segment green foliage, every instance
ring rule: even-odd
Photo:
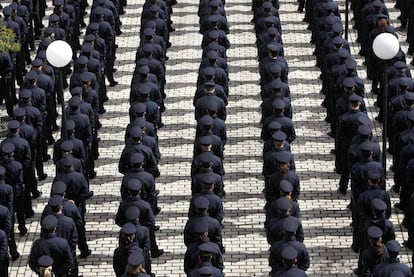
[[[15,41],[15,36],[14,31],[6,27],[2,21],[0,21],[0,52],[6,51],[19,52],[20,50],[20,43]]]

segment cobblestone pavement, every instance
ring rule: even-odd
[[[281,1],[280,16],[282,24],[286,58],[290,67],[289,82],[293,97],[294,120],[298,137],[292,146],[298,173],[301,178],[302,195],[299,202],[302,212],[302,220],[305,231],[305,242],[311,254],[311,266],[308,272],[309,276],[350,276],[358,257],[350,248],[351,242],[350,211],[346,209],[350,196],[339,196],[336,191],[339,176],[334,174],[334,157],[329,153],[333,146],[333,140],[327,136],[328,126],[324,121],[325,111],[321,106],[319,71],[314,65],[313,47],[310,43],[310,34],[302,20],[303,15],[296,12],[295,0]],[[261,193],[263,187],[260,130],[260,105],[258,65],[256,58],[255,38],[251,18],[251,0],[227,0],[225,7],[230,25],[229,39],[232,45],[228,52],[230,72],[230,91],[227,122],[228,139],[225,151],[225,186],[227,194],[224,199],[225,214],[223,235],[226,252],[224,256],[226,276],[268,276],[268,248],[263,227],[264,217],[263,211],[264,199]],[[197,0],[178,0],[172,17],[176,31],[171,34],[172,45],[168,54],[170,58],[167,63],[166,110],[163,119],[166,126],[159,131],[161,155],[160,167],[161,175],[157,180],[157,185],[161,192],[158,200],[163,211],[156,217],[161,229],[157,234],[158,243],[167,253],[153,261],[153,269],[157,276],[183,276],[183,257],[185,252],[183,233],[190,197],[190,169],[195,131],[194,110],[192,104],[201,52],[201,36],[198,32]],[[122,17],[123,33],[118,39],[116,80],[121,84],[108,90],[110,100],[106,105],[106,112],[102,117],[100,156],[96,166],[98,177],[91,181],[91,189],[96,193],[87,206],[87,237],[93,254],[89,257],[80,261],[80,273],[84,276],[113,275],[112,264],[112,253],[117,244],[118,227],[114,223],[114,217],[120,200],[119,189],[121,177],[117,170],[118,159],[123,146],[124,129],[128,120],[128,100],[131,75],[134,67],[135,51],[139,41],[138,34],[143,1],[130,0]],[[39,184],[44,196],[34,201],[36,216],[28,221],[29,233],[24,237],[18,238],[18,249],[23,256],[11,264],[9,276],[34,276],[27,265],[32,241],[37,238],[40,230],[39,215],[48,198],[52,177]],[[402,242],[407,233],[397,223],[403,218],[394,212],[392,219],[397,228],[397,239]],[[352,53],[358,60],[360,76],[365,77],[362,61],[356,54],[360,50],[352,42]],[[375,117],[372,95],[368,93],[367,103],[371,118]],[[45,169],[50,176],[54,176],[54,167],[50,160]],[[408,263],[410,254],[403,250],[402,260]],[[389,6],[393,20],[399,15]],[[407,46],[403,43],[405,36],[401,34],[400,39],[405,50]],[[351,29],[350,42],[356,39]],[[381,134],[380,126],[376,126],[377,135]],[[1,113],[4,125],[5,115],[4,108]],[[370,85],[366,82],[366,91],[370,92]],[[393,193],[393,204],[398,200]]]

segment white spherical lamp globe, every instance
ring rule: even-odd
[[[67,65],[68,65],[72,58],[73,53],[72,50],[71,46],[66,42],[62,40],[56,40],[49,44],[49,45],[46,50],[46,57],[49,63],[53,66],[59,68],[63,67]]]
[[[373,46],[372,47],[375,55],[379,58],[383,60],[389,60],[395,57],[399,50],[400,49],[399,42],[396,36],[390,33],[382,33],[378,35],[377,35],[373,42]]]

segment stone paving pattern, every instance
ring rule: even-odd
[[[297,171],[301,179],[301,196],[299,201],[305,233],[305,241],[311,256],[311,266],[308,271],[309,276],[350,276],[358,257],[351,249],[350,211],[346,209],[350,196],[339,196],[336,191],[339,176],[334,173],[334,156],[330,154],[334,140],[327,136],[328,126],[324,121],[325,111],[321,106],[319,71],[316,67],[307,24],[301,21],[304,15],[296,12],[297,4],[294,0],[281,1],[280,15],[286,58],[290,68],[289,83],[293,98],[294,120],[298,138],[292,145],[292,151],[295,155]],[[268,246],[263,228],[264,216],[263,209],[262,147],[263,143],[260,139],[260,99],[258,81],[259,77],[253,26],[250,22],[252,16],[250,0],[226,0],[225,8],[230,26],[229,39],[233,46],[227,52],[230,71],[230,90],[227,121],[228,139],[225,151],[225,187],[227,194],[224,199],[225,214],[223,236],[226,252],[224,256],[226,276],[268,276]],[[201,52],[196,0],[178,0],[172,18],[176,31],[171,34],[172,46],[167,55],[171,58],[167,62],[166,111],[163,115],[164,128],[159,131],[161,156],[160,166],[161,176],[156,181],[160,191],[159,204],[162,209],[156,220],[162,229],[157,233],[159,246],[167,251],[162,257],[152,260],[155,276],[183,276],[183,258],[185,251],[183,240],[183,229],[186,222],[190,195],[190,169],[195,131],[194,109],[192,104]],[[122,35],[117,38],[118,45],[115,77],[120,85],[108,89],[110,100],[105,106],[107,111],[101,118],[102,128],[100,132],[100,156],[96,165],[98,177],[91,181],[91,188],[96,194],[87,203],[86,230],[92,255],[85,259],[79,259],[80,273],[84,276],[114,275],[112,268],[112,255],[117,243],[118,228],[113,222],[120,199],[119,188],[122,175],[117,171],[118,159],[123,146],[124,129],[128,122],[128,97],[136,50],[139,41],[140,17],[143,1],[129,0],[122,18]],[[45,166],[49,178],[39,184],[44,196],[33,201],[36,215],[26,223],[30,232],[24,237],[16,237],[21,258],[10,265],[10,276],[35,276],[27,265],[30,248],[40,231],[39,216],[46,202],[55,168],[50,160]],[[353,55],[357,58],[360,76],[365,78],[361,57],[356,56],[359,50],[352,28],[349,38]],[[406,236],[406,230],[402,230],[399,223],[403,216],[393,213],[392,220],[396,226],[397,238],[401,243]],[[374,118],[376,114],[369,85],[366,81],[367,103],[370,118]],[[392,3],[387,3],[395,27],[398,14],[393,8]],[[412,254],[403,249],[402,261],[408,263]],[[404,34],[399,34],[403,49],[407,49]],[[3,129],[7,120],[4,108],[1,112]],[[388,173],[388,189],[392,183],[392,174]],[[380,126],[376,125],[376,135],[381,136]],[[392,203],[397,202],[397,195],[392,193]],[[342,8],[343,15],[343,2],[338,2]],[[70,98],[67,91],[65,98]]]

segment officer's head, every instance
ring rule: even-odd
[[[1,146],[2,155],[3,159],[4,159],[10,162],[10,161],[14,160],[14,154],[15,148],[14,144],[7,142]]]
[[[131,155],[130,160],[131,168],[142,168],[144,165],[144,161],[145,159],[143,154],[139,153],[135,153]]]
[[[128,181],[127,188],[130,195],[130,196],[135,197],[139,195],[142,188],[142,183],[137,179],[130,179],[132,180]]]
[[[43,234],[49,234],[55,232],[55,231],[57,224],[57,220],[55,215],[48,215],[43,219],[41,223],[42,231]]]
[[[207,243],[202,243],[198,246],[199,254],[199,260],[202,262],[206,261],[210,261],[212,258],[214,249],[212,248],[211,244]]]
[[[202,152],[206,152],[211,151],[213,142],[211,137],[209,136],[203,136],[199,138],[200,148]]]
[[[20,122],[24,121],[26,118],[26,110],[23,108],[20,107],[16,108],[13,112],[13,114],[16,120]]]
[[[206,212],[207,212],[209,206],[209,202],[207,198],[203,196],[199,196],[194,199],[194,205],[196,213],[199,214]]]
[[[290,246],[285,246],[282,251],[281,254],[283,260],[283,264],[288,268],[296,264],[297,260],[298,253],[296,249]]]
[[[283,222],[282,226],[284,234],[284,235],[286,238],[290,238],[295,235],[296,232],[299,227],[299,225],[298,220],[294,217],[287,217]]]
[[[279,148],[283,146],[283,144],[287,137],[285,133],[283,131],[279,130],[272,134],[272,139],[273,145],[277,148]]]
[[[14,120],[10,121],[7,125],[7,126],[9,133],[13,134],[17,134],[19,132],[20,124],[18,121]]]
[[[140,252],[134,251],[128,257],[127,261],[127,265],[125,269],[125,274],[128,276],[137,276],[142,274],[140,273],[146,273],[145,268],[144,270],[145,261],[144,257]]]
[[[128,222],[123,225],[120,232],[120,245],[127,248],[131,246],[136,240],[136,226],[133,224]]]
[[[58,195],[54,195],[49,199],[48,204],[51,209],[51,210],[54,214],[58,214],[61,213],[62,209],[62,196]]]
[[[291,182],[287,180],[282,180],[281,182],[280,180],[279,187],[280,195],[284,197],[287,197],[290,201],[291,197],[291,194],[293,190],[293,186]]]
[[[278,151],[280,152],[276,152],[275,156],[279,166],[279,173],[281,173],[283,175],[287,173],[290,169],[290,163],[292,158],[292,154],[288,151]]]
[[[130,206],[125,212],[125,216],[128,222],[135,224],[139,223],[140,211],[138,207],[134,206]]]
[[[205,221],[200,221],[202,222],[198,222],[194,227],[194,233],[198,235],[199,240],[202,242],[208,241],[208,233],[209,227],[207,222]]]
[[[388,251],[389,255],[389,257],[394,258],[398,257],[399,253],[401,249],[401,247],[398,241],[394,240],[391,240],[386,243],[386,247]]]
[[[372,213],[371,215],[372,219],[377,220],[383,220],[385,217],[385,212],[387,207],[385,202],[382,200],[378,198],[376,198],[371,201],[371,205]]]

